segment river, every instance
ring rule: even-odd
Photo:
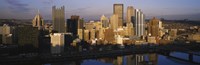
[[[81,60],[66,62],[68,61],[64,62],[51,63],[41,64],[42,65],[195,65],[195,64],[190,62],[184,61],[179,60],[171,57],[158,54],[154,53],[150,53],[148,54],[140,54],[128,55],[124,56],[112,57],[108,57],[96,59],[89,59]],[[171,53],[170,55],[175,57],[184,59],[188,59],[188,57],[189,55],[185,53],[175,52]],[[200,56],[195,56],[194,54],[193,59],[193,61],[198,62],[200,63]],[[198,65],[197,63],[196,65]]]

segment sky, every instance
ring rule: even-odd
[[[51,19],[52,17],[52,6],[54,6],[54,5],[58,7],[65,6],[65,13],[66,19],[70,18],[71,15],[78,15],[82,18],[89,20],[99,20],[100,18],[103,14],[108,17],[109,17],[112,15],[113,11],[113,4],[118,3],[124,4],[124,16],[125,16],[127,8],[127,6],[132,6],[137,9],[141,9],[145,15],[147,19],[155,17],[167,19],[183,19],[200,20],[200,0],[0,0],[0,19],[25,19],[33,19],[39,9],[41,16],[42,14],[43,19]]]

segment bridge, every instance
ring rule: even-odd
[[[95,59],[105,57],[114,57],[127,55],[140,54],[156,53],[159,54],[172,58],[183,61],[190,62],[196,64],[200,64],[199,62],[194,62],[193,59],[193,55],[195,55],[200,56],[200,54],[198,53],[193,53],[195,52],[199,52],[200,50],[200,44],[194,43],[196,44],[177,44],[159,45],[149,45],[135,46],[127,47],[120,49],[113,50],[99,51],[88,51],[80,52],[68,53],[64,53],[59,55],[45,54],[40,54],[36,56],[32,57],[24,57],[8,58],[10,57],[4,58],[0,58],[0,63],[12,63],[29,62],[38,62],[47,63],[56,62],[69,61],[73,61],[87,59]],[[184,59],[172,56],[172,55],[170,54],[174,52],[180,52],[189,54],[188,59]]]

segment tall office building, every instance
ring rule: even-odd
[[[72,14],[71,19],[67,19],[67,26],[66,24],[67,28],[67,32],[69,32],[73,34],[73,35],[77,35],[78,31],[79,24],[78,26],[79,22],[78,24],[79,20],[79,16],[75,15],[73,15]],[[81,30],[81,27],[80,28]]]
[[[118,15],[114,14],[113,14],[110,19],[111,28],[114,30],[118,28],[119,18],[118,20]]]
[[[41,29],[44,24],[44,21],[42,17],[39,12],[38,10],[38,12],[32,21],[32,26],[34,27],[38,27],[38,29]]]
[[[118,22],[118,26],[121,27],[123,26],[123,17],[124,19],[123,15],[123,11],[124,13],[123,8],[123,4],[114,4],[113,9],[113,14],[117,14],[118,16],[118,20],[119,18]]]
[[[135,16],[135,8],[134,10],[133,6],[129,6],[127,7],[126,18],[126,23],[131,23],[132,21],[131,17]]]
[[[109,22],[108,18],[107,18],[103,15],[102,15],[100,20],[102,23],[102,27],[105,27],[103,28],[109,27]]]
[[[62,33],[66,32],[65,19],[65,10],[63,5],[61,8],[56,8],[56,6],[53,6],[52,9],[52,16],[53,20],[52,18],[53,22],[53,30],[58,31],[56,32]]]
[[[135,35],[139,37],[146,35],[145,34],[145,23],[144,25],[145,21],[144,23],[145,20],[144,15],[140,9],[136,9],[135,12]]]
[[[155,18],[155,17],[151,20],[150,21],[148,25],[148,33],[149,35],[157,37],[158,36],[162,36],[160,35],[160,31],[162,28],[162,24],[160,20]]]

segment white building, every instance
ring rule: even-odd
[[[123,45],[123,37],[119,36],[121,35],[116,35],[115,39],[116,37],[116,43],[120,45]]]
[[[72,36],[72,34],[70,33],[55,33],[51,35],[51,53],[54,54],[58,54],[64,52],[64,46],[67,41],[68,41],[68,37],[65,36],[70,35]],[[66,41],[66,39],[67,39],[67,40]]]
[[[141,10],[140,9],[136,9],[135,12],[135,32],[136,36],[140,37],[145,35],[145,23],[144,25],[145,21],[145,18],[143,17],[145,17]]]

